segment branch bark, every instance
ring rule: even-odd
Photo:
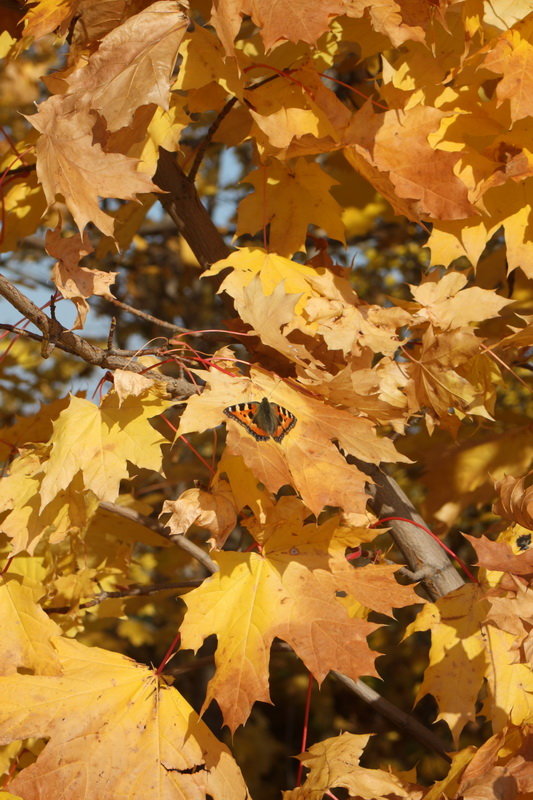
[[[70,353],[95,366],[110,370],[121,369],[131,371],[135,373],[146,373],[146,366],[131,358],[120,356],[91,344],[81,337],[66,329],[56,320],[49,317],[4,277],[0,274],[0,294],[7,300],[26,318],[32,322],[42,333],[42,340],[43,347],[52,345],[66,352]],[[182,378],[176,379],[162,374],[158,374],[156,380],[165,384],[167,390],[172,397],[188,397],[199,392],[198,386]]]
[[[205,267],[228,256],[232,250],[225,243],[200,200],[193,181],[188,178],[178,164],[174,154],[160,148],[158,165],[153,181],[167,193],[159,198],[163,206],[176,225],[178,230],[187,242],[201,265]]]

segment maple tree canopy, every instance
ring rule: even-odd
[[[533,0],[99,0],[22,0],[2,4],[0,84],[0,414],[0,800],[278,800],[380,800],[384,797],[412,800],[530,800],[533,796],[533,437],[530,380],[533,331]]]

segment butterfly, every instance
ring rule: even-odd
[[[275,403],[269,401],[266,396],[260,402],[254,401],[240,403],[224,408],[224,414],[241,425],[258,441],[266,441],[271,437],[277,442],[281,442],[285,435],[295,426],[297,419],[291,412]]]

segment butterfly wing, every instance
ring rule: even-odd
[[[297,419],[295,415],[285,408],[271,402],[272,411],[276,419],[277,423],[275,430],[271,434],[273,439],[279,443],[290,430],[295,426]]]
[[[281,442],[284,437],[296,424],[297,418],[291,412],[275,403],[269,402],[266,397],[260,403],[253,401],[236,404],[224,409],[224,414],[242,426],[258,441],[267,441],[271,436],[277,443]]]
[[[232,419],[242,426],[258,441],[266,441],[270,438],[270,434],[261,427],[256,420],[260,405],[258,402],[245,402],[230,406],[224,409],[224,413],[228,418]]]

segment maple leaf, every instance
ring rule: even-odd
[[[110,294],[109,288],[115,281],[117,272],[106,272],[79,266],[79,261],[86,255],[93,253],[93,248],[85,234],[83,240],[78,233],[69,238],[61,238],[60,229],[56,227],[55,231],[47,231],[46,240],[46,249],[49,254],[59,259],[53,269],[53,279],[63,297],[72,299],[76,306],[78,313],[73,329],[78,329],[83,327],[89,308],[86,298],[96,295],[106,296]]]
[[[496,294],[492,291],[473,286],[466,288],[467,278],[463,273],[449,272],[439,280],[429,280],[417,286],[410,285],[411,292],[420,310],[417,311],[415,318],[427,318],[434,325],[444,330],[466,326],[472,323],[476,323],[497,315],[501,309],[514,301]]]
[[[515,478],[509,475],[495,482],[495,488],[499,494],[499,498],[494,505],[493,509],[495,513],[512,520],[525,528],[533,531],[533,499],[532,472],[519,478]]]
[[[21,453],[11,464],[10,473],[0,480],[0,510],[7,513],[0,524],[0,528],[10,539],[12,555],[25,551],[32,554],[43,538],[47,538],[49,542],[60,542],[67,536],[84,531],[96,509],[97,501],[92,493],[84,491],[84,487],[79,474],[75,477],[66,490],[58,492],[44,508],[40,508],[41,499],[40,493],[45,467],[45,458],[48,454],[47,448],[33,448]]]
[[[412,403],[413,410],[425,406],[433,409],[443,427],[456,431],[460,420],[450,413],[449,408],[457,409],[463,413],[469,413],[491,418],[491,406],[495,400],[492,384],[498,374],[497,368],[483,355],[481,365],[477,359],[479,355],[480,343],[474,333],[467,328],[463,327],[438,334],[433,328],[429,328],[423,333],[421,350],[416,357],[412,355],[412,383],[407,387],[408,395],[417,397]],[[487,381],[487,372],[492,375],[492,381]]]
[[[164,501],[162,515],[172,513],[167,524],[172,535],[184,534],[193,525],[208,529],[212,536],[211,540],[217,547],[221,548],[236,525],[237,519],[235,506],[229,485],[219,482],[214,492],[208,492],[198,489],[191,489],[184,491],[176,501]]]
[[[67,78],[68,93],[76,96],[77,106],[89,106],[91,110],[96,110],[105,118],[108,130],[115,131],[130,124],[137,108],[153,103],[168,111],[169,105],[169,87],[178,50],[188,24],[188,19],[173,0],[159,0],[128,19],[105,36],[96,52],[91,55],[86,65],[73,73]]]
[[[0,461],[7,461],[13,453],[20,449],[27,443],[46,443],[53,431],[53,421],[68,404],[69,400],[67,396],[48,403],[43,403],[38,411],[34,414],[17,418],[14,424],[0,429]]]
[[[51,0],[33,0],[30,7],[26,13],[23,20],[25,36],[31,37],[37,39],[51,32],[57,31],[60,36],[64,36],[68,29],[70,23],[80,4],[80,0],[59,0],[59,2],[51,2]]]
[[[402,3],[395,0],[382,0],[377,3],[366,0],[346,0],[344,13],[357,18],[367,12],[375,32],[386,34],[396,48],[409,39],[424,42],[426,35],[425,31],[429,21],[429,12],[426,4],[422,2],[415,2],[411,3],[408,10]]]
[[[446,114],[438,109],[420,105],[405,111],[396,109],[377,116],[373,111],[369,102],[354,117],[351,127],[353,146],[345,149],[346,158],[357,168],[361,167],[364,175],[389,201],[397,213],[402,213],[416,219],[454,220],[471,217],[476,210],[468,199],[467,187],[453,172],[459,158],[458,154],[434,150],[428,142],[428,136],[435,131]],[[387,191],[383,178],[391,182],[392,190]],[[401,203],[402,198],[410,204]],[[409,148],[404,145],[408,140]]]
[[[292,163],[282,163],[274,160],[266,166],[262,166],[245,177],[241,182],[250,183],[256,190],[239,203],[236,237],[245,233],[256,233],[259,229],[259,221],[270,225],[269,242],[271,249],[282,256],[289,256],[298,251],[304,251],[308,226],[313,223],[324,230],[332,238],[345,243],[344,228],[341,219],[341,208],[328,190],[337,182],[324,172],[318,164],[301,158]]]
[[[8,675],[14,673],[21,667],[43,675],[56,675],[61,673],[61,666],[56,651],[51,643],[52,638],[60,635],[61,631],[57,624],[51,620],[36,602],[42,594],[35,586],[31,586],[29,582],[21,580],[19,575],[8,572],[0,576],[0,614],[3,626],[2,647],[0,653],[0,675]]]
[[[515,725],[529,724],[533,718],[533,671],[530,659],[524,664],[516,651],[516,638],[514,633],[510,633],[491,624],[486,626],[487,638],[487,649],[490,654],[487,667],[487,694],[482,712],[489,715],[495,732],[502,730],[510,722]],[[528,626],[533,610],[533,606],[530,598],[529,607]]]
[[[335,524],[320,528],[310,524],[302,529],[297,517],[282,514],[282,523],[274,514],[261,554],[222,552],[214,555],[221,570],[183,598],[188,608],[181,628],[182,646],[196,651],[211,633],[217,634],[216,672],[208,687],[204,708],[215,698],[223,713],[225,722],[232,731],[246,721],[255,700],[269,702],[268,683],[268,662],[271,643],[276,636],[289,643],[320,684],[331,669],[337,669],[354,678],[364,674],[375,674],[374,657],[365,639],[377,626],[362,619],[351,619],[336,596],[335,580],[328,580],[330,557],[328,547],[335,534]],[[345,551],[346,543],[343,538],[336,546]],[[347,585],[346,579],[337,580],[337,588]],[[295,498],[284,498],[293,510]],[[355,574],[350,589],[358,583]],[[365,593],[362,584],[359,589],[361,596]]]
[[[424,673],[424,678],[417,694],[418,700],[430,692],[435,698],[439,707],[438,719],[443,719],[448,725],[456,743],[464,726],[475,719],[475,704],[482,683],[486,668],[485,647],[481,625],[485,620],[489,606],[481,590],[475,584],[466,584],[432,604],[426,604],[406,630],[406,637],[419,630],[431,630],[431,645],[429,657],[429,664]]]
[[[142,396],[129,395],[127,399],[121,402],[117,394],[111,393],[104,399],[100,408],[86,400],[71,395],[69,406],[62,412],[54,423],[54,431],[51,439],[52,449],[41,486],[41,508],[45,508],[61,490],[66,489],[80,470],[82,474],[85,488],[91,490],[99,500],[113,501],[117,498],[120,481],[128,475],[127,462],[149,469],[158,470],[161,466],[161,445],[165,440],[148,422],[149,418],[161,413],[169,404],[162,399],[161,391],[151,389]]]
[[[200,395],[190,398],[180,421],[178,436],[194,431],[202,431],[220,424],[224,419],[223,412],[225,407],[244,401],[259,401],[265,396],[292,412],[298,418],[294,428],[279,444],[272,441],[257,441],[238,425],[229,424],[227,444],[232,453],[241,455],[247,465],[261,482],[271,491],[276,492],[283,484],[292,484],[300,494],[305,504],[317,515],[325,505],[340,506],[347,512],[364,513],[366,504],[365,484],[369,478],[348,462],[333,442],[337,441],[343,450],[367,462],[408,460],[398,454],[389,440],[378,438],[372,422],[303,395],[258,370],[252,370],[250,379],[228,375],[214,369],[202,375],[207,384]],[[324,474],[329,474],[329,480],[324,482]]]
[[[332,789],[342,787],[348,790],[349,796],[371,800],[387,797],[406,797],[415,798],[420,794],[411,792],[409,785],[389,771],[361,767],[359,763],[365,747],[370,739],[370,735],[357,735],[346,732],[336,737],[326,739],[310,747],[308,751],[298,757],[309,771],[302,786],[284,793],[283,800],[319,800]]]
[[[474,537],[463,534],[471,543],[475,550],[478,560],[479,565],[487,569],[518,575],[533,575],[533,550],[529,550],[518,554],[514,554],[508,543],[504,541],[494,542],[485,537]]]
[[[109,153],[104,151],[99,143],[94,141],[92,130],[94,122],[87,111],[76,112],[73,97],[56,95],[41,103],[37,114],[27,118],[41,134],[36,144],[37,164],[37,175],[50,206],[58,194],[62,195],[80,231],[91,221],[105,234],[113,235],[113,219],[101,210],[98,204],[98,197],[132,199],[136,193],[146,193],[158,190],[149,177],[136,171],[137,161],[119,153]]]
[[[457,788],[457,795],[469,800],[483,796],[487,797],[496,795],[499,787],[504,781],[514,786],[513,790],[517,797],[527,796],[532,787],[530,750],[532,745],[532,735],[528,728],[520,729],[510,725],[506,730],[496,733],[477,750],[464,770]]]
[[[5,220],[9,220],[9,225],[4,221],[1,226],[0,251],[5,252],[16,250],[19,242],[25,237],[32,234],[42,222],[46,209],[46,202],[42,187],[38,184],[36,175],[33,171],[26,175],[22,176],[3,186],[2,198]],[[18,166],[23,166],[22,162],[13,164],[12,157],[7,160],[4,156],[1,160],[1,171]],[[19,145],[22,151],[26,149],[26,143],[21,141]],[[28,144],[32,141],[30,135]]]
[[[510,102],[511,117],[514,123],[518,120],[533,116],[533,23],[528,19],[513,29],[505,32],[493,43],[483,62],[484,67],[502,76],[496,88],[496,93],[499,106],[506,100]]]
[[[294,343],[281,331],[294,322],[295,310],[299,302],[300,296],[287,294],[281,282],[268,296],[263,293],[260,276],[256,275],[252,282],[237,291],[235,299],[235,307],[243,321],[251,326],[264,344],[272,348],[278,353],[283,354],[298,364],[303,365],[312,360],[311,353],[301,344]]]
[[[0,719],[2,743],[34,736],[47,738],[48,742],[34,764],[22,770],[8,787],[26,798],[51,798],[63,794],[66,785],[71,796],[85,795],[89,784],[93,800],[122,796],[136,800],[159,797],[181,800],[184,796],[196,800],[210,796],[216,800],[245,800],[247,793],[240,772],[226,747],[218,742],[177,690],[163,684],[154,672],[124,656],[58,637],[54,642],[63,671],[59,677],[16,675],[0,679]]]
[[[284,39],[295,42],[302,41],[313,44],[327,28],[329,20],[336,15],[344,13],[345,3],[341,0],[324,0],[318,3],[310,3],[305,0],[294,0],[290,3],[279,0],[215,0],[210,23],[214,27],[228,54],[232,55],[234,51],[233,41],[239,31],[243,15],[250,15],[260,31],[267,52]]]

